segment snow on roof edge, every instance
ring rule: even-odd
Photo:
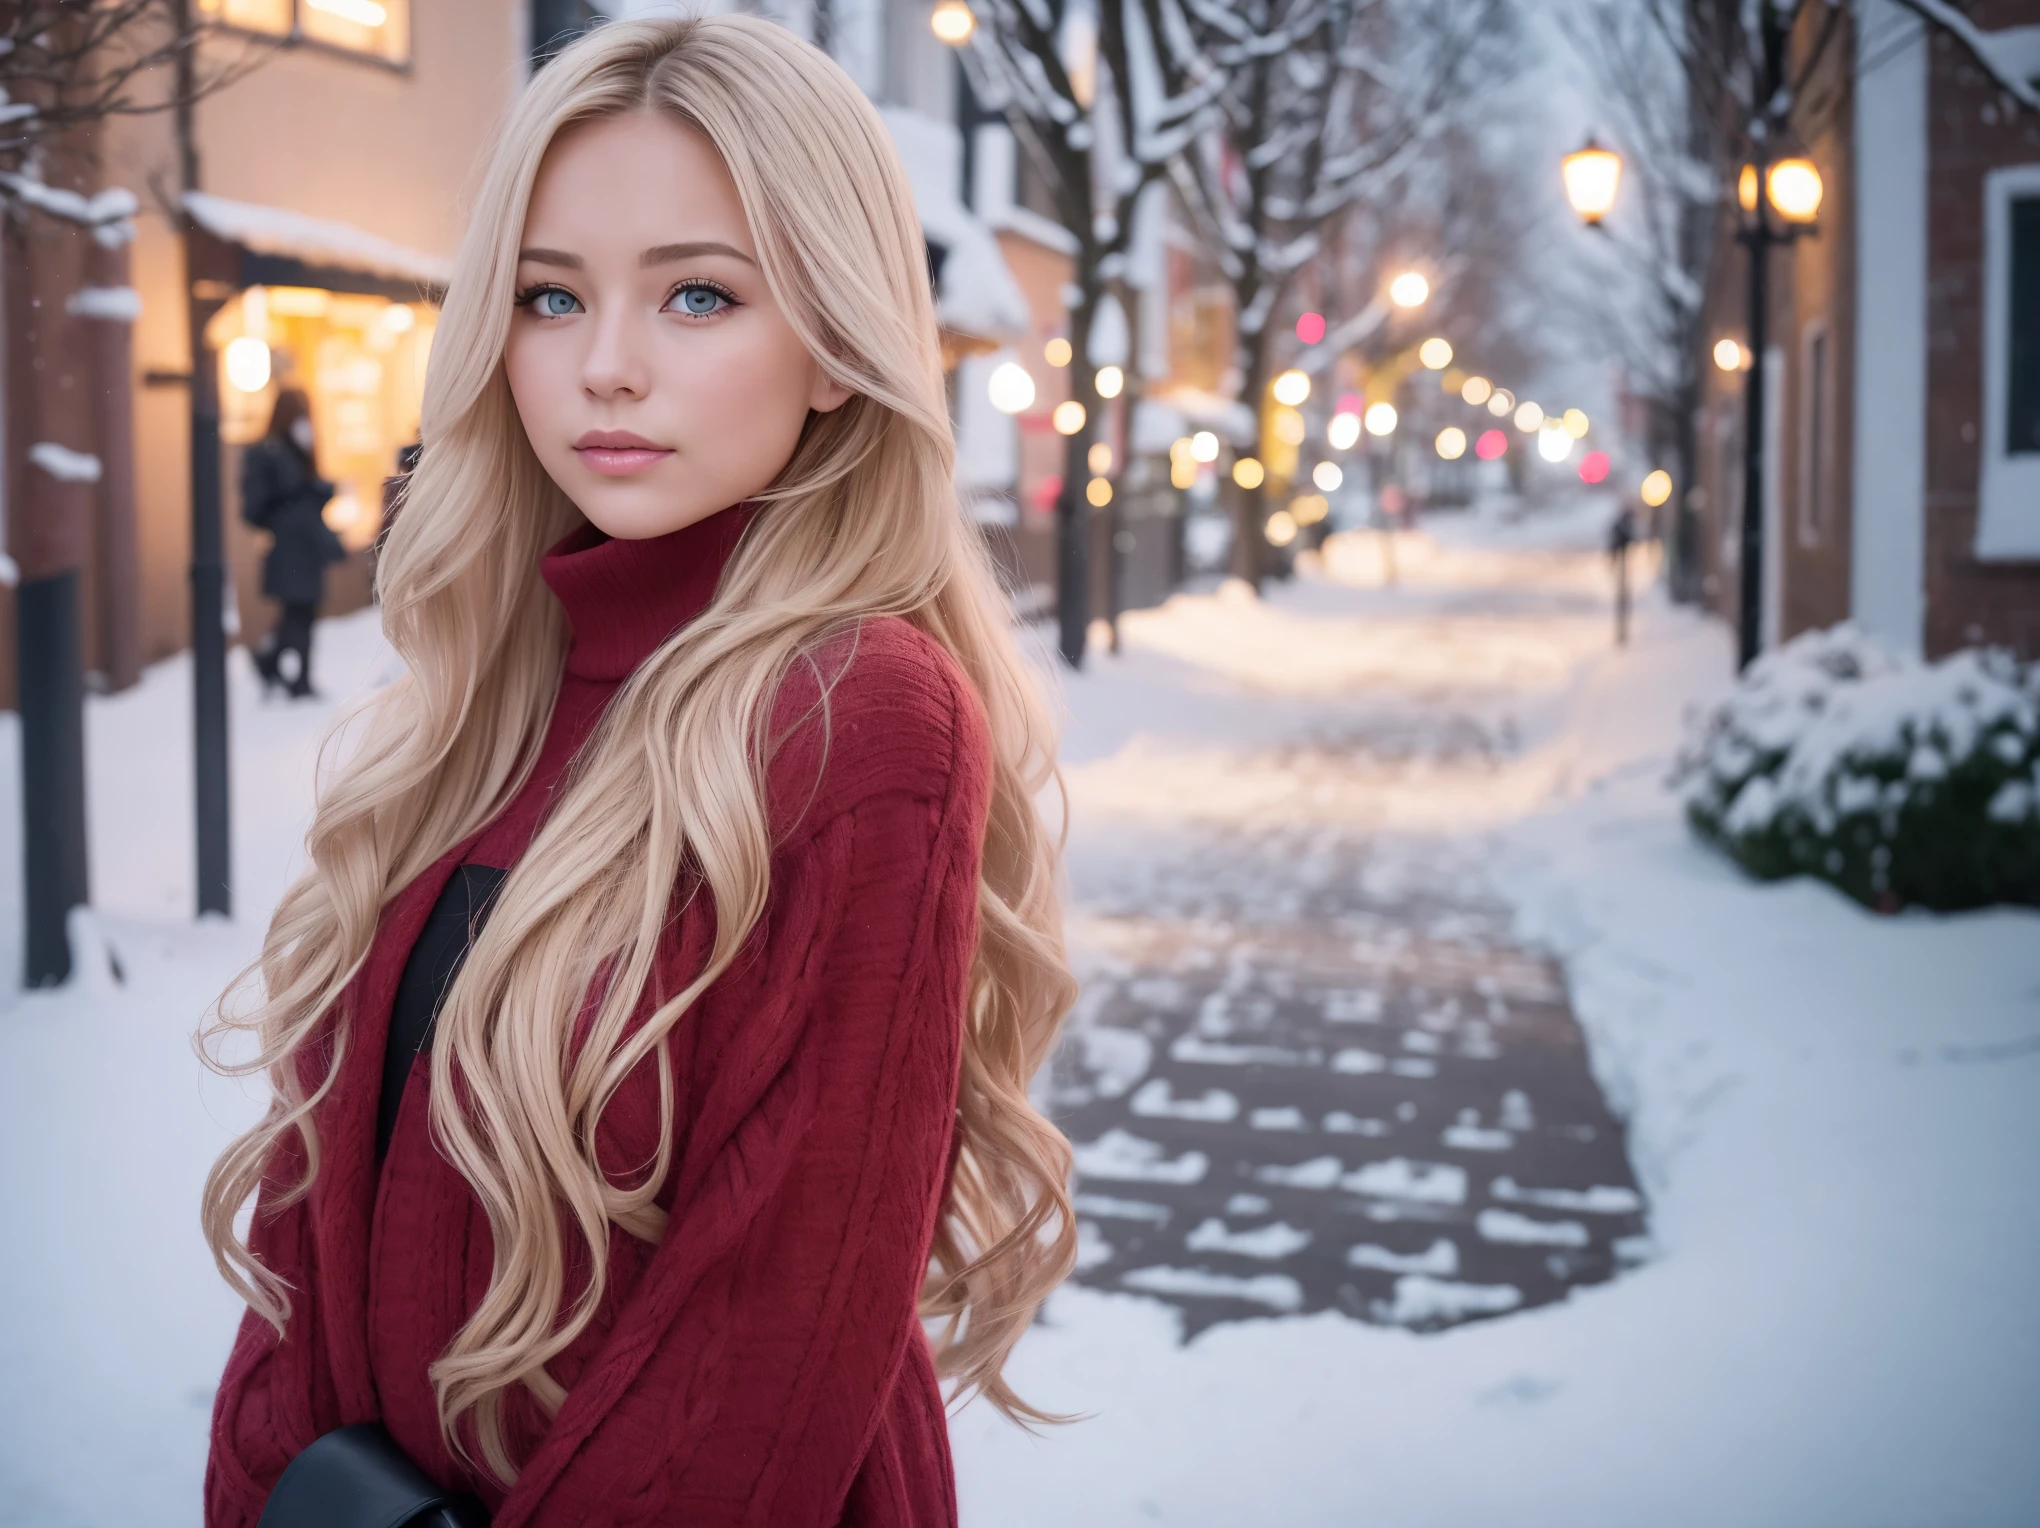
[[[908,173],[924,237],[947,250],[939,285],[938,318],[945,328],[994,341],[1019,341],[1032,333],[1032,313],[988,225],[962,204],[959,193],[961,143],[955,127],[905,107],[882,105],[877,107]]]
[[[274,207],[232,200],[209,193],[192,191],[183,196],[184,209],[209,233],[259,254],[296,258],[308,264],[347,269],[444,288],[451,274],[452,260],[416,251],[344,223]]]

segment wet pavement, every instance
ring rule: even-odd
[[[1335,1310],[1360,1320],[1429,1330],[1533,1308],[1613,1277],[1647,1250],[1645,1213],[1620,1123],[1601,1094],[1557,964],[1512,938],[1508,910],[1485,886],[1478,841],[1398,835],[1302,814],[1257,825],[1184,825],[1080,871],[1072,940],[1085,997],[1052,1073],[1051,1111],[1077,1148],[1081,1283],[1163,1299],[1182,1311],[1186,1338],[1215,1323]],[[1268,769],[1361,789],[1380,758],[1334,748],[1264,760]]]

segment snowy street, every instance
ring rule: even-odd
[[[2040,1250],[2040,914],[1877,917],[1812,882],[1759,886],[1690,837],[1666,782],[1686,708],[1723,692],[1733,667],[1726,630],[1647,593],[1631,647],[1614,648],[1605,557],[1441,519],[1432,535],[1404,538],[1390,587],[1371,534],[1350,535],[1266,600],[1198,592],[1122,620],[1123,648],[1069,681],[1070,935],[1085,991],[1043,1093],[1077,1147],[1083,1262],[1007,1371],[1028,1402],[1084,1418],[1033,1437],[974,1405],[951,1423],[967,1528],[1285,1525],[2020,1528],[2040,1501],[2040,1330],[2028,1284]],[[190,922],[189,670],[176,659],[88,711],[96,923],[125,975],[0,1000],[0,1298],[22,1313],[0,1336],[0,1525],[193,1525],[208,1406],[237,1313],[197,1235],[202,1174],[256,1100],[202,1072],[187,1043],[206,1003],[251,954],[300,846],[319,735],[345,697],[389,673],[370,611],[320,626],[322,703],[264,706],[235,654],[236,921]],[[18,966],[18,817],[0,817],[0,962]],[[0,793],[17,790],[11,732],[0,755]]]

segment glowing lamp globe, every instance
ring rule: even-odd
[[[1006,361],[992,371],[987,383],[987,395],[994,408],[1005,414],[1014,415],[1024,412],[1034,404],[1036,389],[1032,377],[1024,367],[1013,361]]]
[[[1724,338],[1716,343],[1712,352],[1715,363],[1719,369],[1725,372],[1733,372],[1743,369],[1744,361],[1744,351],[1738,342],[1731,338]]]
[[[1623,165],[1620,155],[1600,146],[1590,137],[1585,146],[1562,159],[1562,172],[1567,199],[1575,212],[1588,226],[1598,225],[1612,208],[1618,189]]]
[[[1118,397],[1124,387],[1124,372],[1119,366],[1107,365],[1098,370],[1095,380],[1096,390],[1101,398],[1109,400]]]
[[[976,27],[975,17],[965,0],[942,0],[934,8],[930,16],[931,30],[938,40],[952,47],[958,47],[969,41]]]
[[[1409,309],[1420,306],[1427,300],[1430,293],[1429,283],[1423,275],[1414,271],[1406,271],[1396,276],[1391,283],[1389,289],[1390,300],[1397,308]]]
[[[224,360],[228,380],[240,393],[260,393],[268,385],[271,375],[271,358],[269,346],[260,338],[244,335],[229,342],[225,349]]]
[[[1216,462],[1221,444],[1216,434],[1208,430],[1196,432],[1191,438],[1190,455],[1195,462],[1202,463]]]
[[[1669,473],[1662,469],[1655,469],[1645,477],[1640,487],[1640,496],[1645,505],[1652,508],[1660,507],[1670,499],[1674,484]]]
[[[1274,379],[1271,390],[1276,401],[1280,404],[1292,407],[1299,405],[1308,399],[1311,389],[1311,381],[1306,373],[1296,368],[1284,372]]]
[[[1765,177],[1766,194],[1772,206],[1786,222],[1798,225],[1810,224],[1815,220],[1823,196],[1823,185],[1818,170],[1808,158],[1794,157],[1781,160],[1770,166]]]

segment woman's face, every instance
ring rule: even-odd
[[[541,164],[521,240],[515,312],[505,353],[506,376],[527,436],[549,475],[593,524],[613,537],[642,540],[684,527],[767,488],[790,458],[808,414],[840,407],[850,392],[826,377],[768,291],[736,188],[707,138],[660,112],[644,112],[582,124],[558,135]]]

